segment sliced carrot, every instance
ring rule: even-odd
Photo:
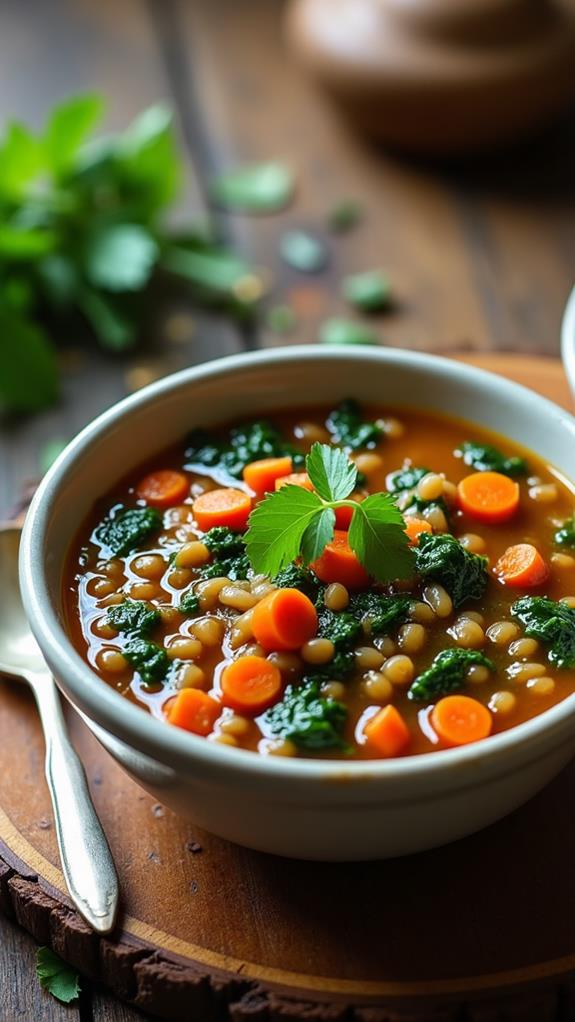
[[[450,747],[472,743],[487,737],[491,733],[492,723],[492,718],[488,709],[476,699],[462,695],[452,695],[440,699],[431,712],[430,721],[433,728],[443,745]]]
[[[255,640],[267,651],[296,650],[316,635],[318,623],[317,612],[311,600],[300,591],[293,588],[280,588],[269,594],[254,607],[252,618],[252,628]]]
[[[293,472],[292,458],[288,456],[262,459],[248,464],[243,468],[243,479],[259,499],[266,493],[274,491],[276,480]]]
[[[518,483],[507,476],[496,472],[486,471],[473,473],[465,477],[458,485],[459,507],[466,513],[476,519],[486,523],[495,524],[506,521],[514,515],[519,508],[520,492]]]
[[[419,537],[422,533],[431,533],[433,530],[429,522],[423,519],[407,516],[405,519],[405,531],[410,541],[409,545],[414,546],[418,545]]]
[[[494,568],[494,572],[501,582],[507,586],[525,588],[534,588],[546,581],[549,575],[549,567],[536,547],[528,543],[522,543],[508,547],[504,553],[497,562]]]
[[[195,500],[192,506],[194,518],[199,528],[204,532],[216,526],[226,526],[233,530],[242,531],[246,528],[248,519],[251,509],[251,499],[245,492],[232,488],[220,488],[203,493]]]
[[[314,488],[306,472],[300,473],[290,473],[275,480],[275,491],[286,485],[296,485],[312,492]]]
[[[348,531],[354,512],[354,509],[348,506],[344,506],[335,509],[335,528],[339,530]]]
[[[215,721],[220,714],[222,709],[220,704],[200,689],[192,688],[186,688],[179,691],[170,704],[166,714],[170,723],[174,725],[199,735],[206,736],[212,731]]]
[[[384,757],[389,758],[397,756],[404,752],[410,740],[410,732],[408,727],[399,711],[393,705],[387,705],[370,718],[364,728],[364,734],[369,744]]]
[[[327,544],[322,554],[311,566],[313,570],[322,581],[328,583],[338,582],[350,589],[358,589],[365,588],[369,582],[369,575],[358,559],[348,543],[347,531],[335,530],[333,540]]]
[[[136,493],[139,498],[144,500],[150,505],[158,507],[169,507],[180,503],[189,495],[190,485],[188,478],[183,472],[167,469],[155,471],[147,475],[137,484]]]
[[[227,706],[244,714],[256,715],[262,712],[278,700],[282,690],[282,676],[278,667],[269,660],[253,655],[246,655],[238,658],[223,670],[221,680],[222,702]]]

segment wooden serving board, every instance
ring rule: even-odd
[[[376,864],[314,864],[283,860],[242,849],[199,831],[156,804],[112,761],[71,710],[68,715],[70,728],[86,768],[95,803],[108,835],[120,876],[124,904],[117,932],[110,940],[97,938],[70,907],[61,874],[49,800],[43,777],[43,741],[31,697],[22,686],[0,682],[0,908],[87,975],[100,980],[124,999],[161,1018],[189,1022],[287,1022],[304,1019],[316,1022],[429,1022],[503,1022],[567,1020],[575,1015],[575,763],[531,803],[482,833],[429,853]],[[558,361],[496,355],[468,360],[524,382],[569,407],[569,393]]]

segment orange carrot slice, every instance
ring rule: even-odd
[[[252,628],[255,639],[266,651],[294,650],[299,648],[316,634],[318,622],[316,609],[310,599],[297,589],[291,588],[276,589],[258,603],[253,610],[252,621]]]
[[[296,485],[312,492],[314,488],[306,472],[300,473],[290,473],[275,480],[275,491],[286,485]]]
[[[243,470],[243,479],[258,498],[264,497],[265,493],[274,491],[276,480],[292,473],[293,467],[291,456],[283,456],[285,457],[268,458],[255,461],[246,465]]]
[[[147,475],[137,484],[136,493],[139,498],[145,500],[147,504],[157,507],[169,507],[181,503],[189,494],[190,485],[187,477],[183,472],[167,469],[155,471]]]
[[[434,707],[430,716],[430,721],[433,728],[443,745],[451,747],[472,743],[487,737],[491,733],[492,723],[492,718],[488,709],[476,699],[462,695],[452,695],[442,698]]]
[[[364,728],[364,734],[370,746],[377,750],[381,756],[388,758],[395,757],[404,752],[410,740],[410,732],[408,727],[399,711],[393,705],[387,705],[370,718]]]
[[[542,556],[535,546],[527,542],[509,546],[497,562],[493,570],[495,574],[503,584],[511,587],[528,588],[534,588],[546,581],[549,575],[549,568]]]
[[[354,509],[348,506],[344,506],[335,509],[335,527],[337,530],[346,531],[348,530],[354,513]]]
[[[208,735],[213,729],[215,721],[221,712],[221,704],[199,689],[191,688],[186,688],[179,691],[171,701],[167,711],[167,719],[171,724],[202,736]]]
[[[478,520],[491,524],[497,524],[508,520],[518,511],[520,496],[520,491],[518,483],[507,476],[496,472],[487,471],[473,473],[465,477],[458,485],[459,507],[468,515]]]
[[[243,714],[256,716],[278,700],[282,690],[282,677],[279,668],[269,660],[252,655],[247,655],[238,658],[223,670],[221,677],[222,703]]]
[[[199,528],[204,532],[216,526],[226,526],[233,530],[242,531],[246,528],[248,519],[251,509],[251,499],[245,492],[232,488],[220,488],[203,493],[195,500],[192,507],[194,518]]]
[[[418,545],[419,537],[422,533],[430,533],[433,531],[429,521],[408,516],[405,519],[405,531],[410,541],[409,545],[414,546]]]
[[[369,583],[369,575],[358,559],[348,543],[347,531],[335,530],[333,540],[327,544],[322,554],[311,566],[313,570],[323,582],[330,583],[338,582],[344,585],[349,589],[358,589],[365,588]]]

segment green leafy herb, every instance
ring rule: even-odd
[[[572,518],[564,522],[562,526],[554,533],[554,540],[556,544],[563,546],[571,547],[575,548],[575,514]]]
[[[217,480],[223,483],[240,479],[245,465],[255,460],[290,455],[295,468],[302,467],[305,456],[284,440],[278,430],[266,420],[259,420],[230,430],[227,440],[223,440],[204,430],[196,430],[189,436],[189,445],[186,451],[186,468],[198,471],[208,468]]]
[[[141,545],[152,533],[162,527],[162,515],[155,508],[145,508],[127,509],[121,506],[114,509],[110,514],[95,530],[93,534],[93,540],[108,551],[111,556],[124,556]]]
[[[360,405],[354,399],[347,399],[329,414],[326,424],[332,436],[333,442],[340,445],[347,450],[355,450],[363,448],[373,448],[380,442],[384,435],[383,428],[374,422],[367,422],[362,419]]]
[[[279,162],[271,162],[240,168],[221,175],[211,183],[211,196],[216,202],[232,210],[255,213],[266,213],[278,211],[286,206],[292,197],[294,189],[294,180],[289,168]]]
[[[516,456],[507,457],[493,446],[472,442],[465,442],[454,452],[462,457],[465,463],[478,471],[493,471],[513,477],[525,475],[529,469],[524,458]]]
[[[109,607],[107,613],[107,621],[116,631],[133,636],[143,637],[149,634],[161,619],[159,610],[145,601],[127,599],[120,603]]]
[[[289,334],[293,332],[297,325],[297,318],[295,313],[291,307],[287,305],[278,305],[269,309],[267,315],[267,324],[270,329],[279,334]]]
[[[65,962],[48,947],[39,947],[36,953],[36,973],[42,987],[44,989],[58,1000],[67,1004],[76,999],[80,992],[80,980],[78,972]]]
[[[359,345],[378,345],[378,335],[369,327],[358,322],[341,318],[332,318],[325,321],[320,328],[319,337],[320,343],[338,346]]]
[[[349,506],[353,509],[348,542],[366,569],[381,582],[411,576],[415,560],[404,530],[404,520],[391,495],[386,493],[373,494],[360,502],[347,501],[343,494],[352,490],[355,484],[355,474],[345,466],[345,457],[340,451],[336,457],[330,445],[314,444],[306,460],[306,470],[315,489],[311,492],[300,487],[289,485],[282,487],[259,503],[250,516],[246,542],[248,556],[254,571],[274,576],[302,554],[305,563],[316,558],[333,536],[335,516],[325,514],[326,510],[334,511],[338,506]],[[324,499],[319,493],[339,494],[338,499]]]
[[[456,538],[448,534],[434,534],[422,533],[416,551],[416,571],[424,578],[431,578],[444,586],[450,595],[455,609],[469,599],[480,599],[483,595],[489,579],[487,568],[487,558],[471,553],[463,548]]]
[[[215,527],[206,534],[204,541],[214,558],[212,562],[201,567],[198,572],[200,578],[205,579],[219,577],[227,577],[234,580],[247,578],[250,570],[250,564],[247,557],[244,536],[226,527]]]
[[[156,644],[141,638],[134,638],[123,649],[123,654],[128,661],[137,671],[145,684],[152,685],[162,681],[165,677],[170,665],[170,661],[165,650]]]
[[[575,668],[575,610],[565,604],[554,601],[546,597],[534,597],[526,596],[515,602],[511,608],[511,613],[521,621],[527,636],[532,637],[548,645],[548,660],[559,668],[570,669]]]
[[[185,593],[184,593],[179,602],[178,609],[182,614],[189,616],[194,616],[200,611],[200,601],[198,596],[191,590]]]
[[[389,306],[391,291],[388,279],[378,270],[368,272],[352,275],[344,278],[342,285],[343,296],[350,304],[365,312],[379,312]]]
[[[217,558],[237,557],[245,552],[245,544],[242,535],[224,526],[219,526],[211,529],[207,532],[203,538],[204,543],[212,554]]]
[[[318,635],[323,638],[329,639],[333,644],[336,650],[340,651],[350,649],[361,634],[362,630],[361,621],[353,614],[347,611],[335,612],[323,606],[318,615]]]
[[[316,237],[302,230],[292,230],[283,235],[280,242],[280,252],[282,257],[287,264],[298,271],[306,273],[314,273],[324,269],[328,260],[327,250],[324,244]]]
[[[332,208],[328,215],[328,224],[331,230],[337,233],[343,233],[354,227],[362,218],[362,208],[358,202],[348,199],[344,199]]]
[[[266,724],[272,735],[288,739],[300,748],[313,751],[344,747],[342,735],[347,715],[345,706],[333,699],[321,696],[318,683],[312,680],[299,687],[287,686],[282,701],[274,705],[265,715]]]
[[[430,702],[439,697],[455,691],[464,685],[469,667],[473,665],[481,665],[495,672],[495,666],[492,661],[479,651],[475,650],[459,648],[450,648],[442,651],[436,655],[430,667],[415,679],[408,690],[408,699],[418,702]]]
[[[273,579],[275,585],[279,588],[294,588],[298,589],[310,598],[313,603],[317,602],[321,593],[324,589],[323,585],[315,574],[311,569],[292,563],[281,570]]]
[[[352,650],[348,648],[337,650],[332,660],[322,665],[318,665],[308,671],[305,681],[314,681],[319,684],[329,680],[335,680],[346,681],[355,670],[355,663],[354,654]]]
[[[387,635],[393,629],[406,620],[412,600],[410,596],[402,595],[387,596],[372,590],[353,594],[348,608],[362,623],[368,625],[371,635]]]
[[[398,493],[407,490],[415,489],[420,480],[430,471],[427,468],[408,465],[401,469],[391,473],[387,476],[386,485],[391,492]]]
[[[44,129],[36,134],[17,121],[9,122],[0,141],[0,362],[0,411],[30,412],[53,403],[58,397],[58,373],[54,350],[62,337],[78,336],[79,329],[112,352],[122,351],[135,343],[149,315],[149,301],[166,289],[151,289],[152,279],[162,270],[181,280],[199,304],[222,305],[238,315],[253,305],[262,289],[244,286],[254,272],[244,261],[222,249],[204,228],[177,232],[165,225],[165,210],[175,197],[181,175],[170,111],[160,104],[145,111],[121,134],[95,140],[88,137],[103,112],[103,101],[96,95],[74,96],[54,108]]]

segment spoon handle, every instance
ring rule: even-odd
[[[93,929],[100,933],[107,933],[113,928],[118,902],[119,891],[117,875],[109,847],[91,799],[83,766],[68,736],[59,695],[50,673],[33,672],[27,676],[34,692],[43,728],[46,745],[45,772],[53,807],[57,837],[65,880],[72,900],[80,913]]]

